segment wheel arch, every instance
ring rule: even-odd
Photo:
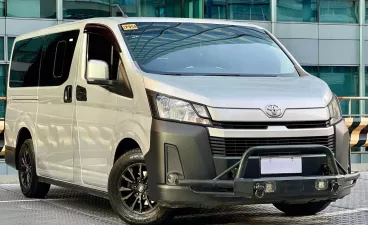
[[[27,139],[32,139],[32,137],[31,133],[28,128],[24,127],[22,127],[19,131],[17,135],[16,141],[16,145],[15,158],[16,162],[18,162],[19,153],[22,145]],[[18,163],[16,163],[16,169],[20,169],[18,167]]]
[[[33,145],[34,145],[35,150],[34,154],[36,154],[37,145],[36,144],[35,126],[34,119],[32,116],[27,113],[23,113],[16,119],[14,129],[12,129],[13,140],[11,144],[15,149],[15,159],[17,163],[17,161],[19,152],[21,145],[26,139],[30,138],[34,141]],[[16,165],[17,170],[18,169],[18,165]],[[36,161],[36,156],[35,159]],[[37,161],[36,164],[37,166]]]
[[[133,139],[128,137],[129,138],[125,138],[120,141],[116,148],[112,163],[113,164],[124,154],[129,151],[137,148],[141,149],[140,144],[139,146],[138,142]]]

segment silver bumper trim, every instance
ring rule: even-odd
[[[273,127],[268,127],[268,129],[258,130],[251,130],[229,129],[221,129],[208,127],[209,136],[215,137],[244,138],[261,138],[294,137],[304,137],[325,136],[334,135],[334,129],[332,126],[327,128],[323,128],[301,129],[288,129],[283,126],[277,126]]]

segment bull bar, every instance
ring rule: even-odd
[[[195,191],[196,192],[202,194],[244,197],[250,199],[266,200],[270,202],[284,200],[294,196],[300,199],[322,199],[335,200],[339,198],[338,194],[346,189],[352,188],[356,184],[357,180],[360,176],[359,172],[348,173],[335,158],[333,153],[328,147],[321,145],[289,145],[287,146],[262,146],[252,147],[245,151],[240,160],[236,163],[211,180],[198,180],[176,179],[175,184],[178,186],[183,186],[193,188],[215,188],[231,190],[234,191],[221,191],[217,192]],[[284,153],[293,153],[297,152],[301,154],[322,154],[326,155],[330,174],[318,176],[296,176],[268,177],[252,179],[244,178],[245,172],[249,159],[252,155],[260,152],[275,153],[281,152]],[[221,179],[224,175],[238,167],[234,180],[227,180]],[[318,182],[326,183],[326,188],[323,190],[318,190],[317,185]],[[270,193],[267,189],[274,186],[274,191]]]

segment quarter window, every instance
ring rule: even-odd
[[[14,51],[11,64],[10,78],[9,85],[11,87],[30,87],[38,85],[39,76],[40,62],[42,54],[42,45],[43,41],[42,36],[38,38],[34,38],[20,41],[15,44]]]

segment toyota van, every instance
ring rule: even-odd
[[[349,133],[342,117],[339,101],[324,81],[307,73],[280,42],[266,29],[246,23],[216,20],[169,18],[111,18],[88,19],[59,25],[19,36],[15,39],[7,82],[7,94],[5,127],[6,163],[18,170],[21,192],[29,198],[44,198],[52,185],[72,188],[109,199],[114,210],[126,223],[143,225],[163,223],[171,219],[177,209],[192,207],[217,207],[226,205],[271,204],[287,215],[313,215],[325,209],[329,204],[350,194],[360,175],[351,171],[349,140]]]

